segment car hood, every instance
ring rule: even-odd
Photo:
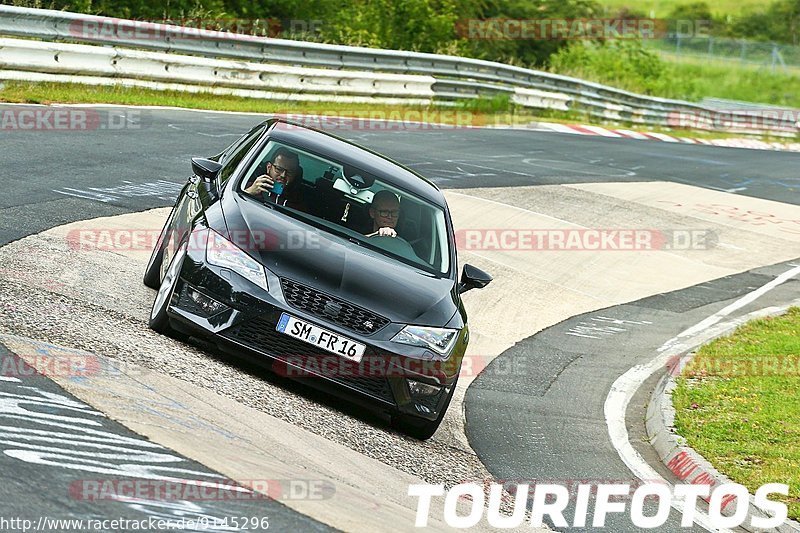
[[[457,311],[457,294],[454,280],[435,276],[328,233],[255,202],[239,197],[222,205],[230,241],[241,243],[250,236],[246,246],[249,254],[278,276],[304,284],[375,312],[394,322],[444,326]]]

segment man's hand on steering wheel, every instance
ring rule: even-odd
[[[379,236],[386,237],[397,237],[397,233],[394,228],[388,227],[383,227],[379,229],[379,230],[367,235],[367,237]]]

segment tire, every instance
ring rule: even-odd
[[[396,430],[406,435],[419,440],[426,440],[434,435],[441,423],[448,409],[455,392],[457,381],[453,384],[445,403],[436,419],[434,420],[427,420],[411,415],[400,413],[393,415],[391,419],[391,426]]]
[[[185,241],[176,252],[159,287],[154,301],[149,320],[149,327],[159,333],[176,338],[183,337],[171,327],[167,310],[179,278],[182,266],[188,246],[188,241]],[[160,271],[160,264],[157,270]]]
[[[164,249],[169,237],[166,233],[171,224],[176,210],[174,206],[159,236],[159,240],[154,248],[144,274],[143,279],[144,285],[150,288],[158,290],[161,284],[161,264],[163,260]]]

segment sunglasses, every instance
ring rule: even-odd
[[[376,210],[377,214],[382,217],[387,217],[398,218],[399,216],[400,211],[398,210]]]

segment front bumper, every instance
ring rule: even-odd
[[[404,325],[386,321],[375,333],[365,335],[341,325],[350,325],[346,319],[334,323],[290,304],[284,296],[285,288],[296,289],[296,282],[288,284],[267,270],[269,292],[256,286],[234,272],[207,264],[202,250],[190,250],[175,289],[168,312],[175,328],[210,338],[222,349],[268,365],[278,374],[347,398],[370,409],[391,413],[403,413],[434,421],[446,407],[448,398],[456,381],[466,343],[462,333],[451,356],[444,361],[425,349],[395,343],[390,340]],[[359,364],[277,331],[276,326],[283,312],[366,345],[366,350]],[[440,387],[439,394],[413,398],[408,386],[408,378]],[[196,304],[197,292],[222,304],[214,309],[224,309],[209,316],[203,306]],[[189,294],[195,290],[194,299]]]

